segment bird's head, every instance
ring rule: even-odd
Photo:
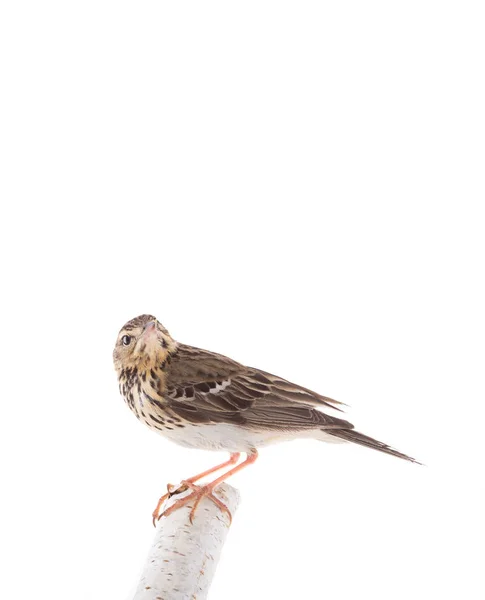
[[[169,355],[176,350],[177,344],[163,326],[154,316],[145,314],[137,317],[126,323],[119,332],[113,353],[113,357],[115,368],[118,374],[125,369],[147,370],[154,368],[163,368],[163,364]]]

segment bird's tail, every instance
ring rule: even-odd
[[[377,450],[382,452],[417,464],[421,464],[415,459],[394,449],[386,444],[361,433],[353,429],[337,429],[329,428],[324,430],[325,437],[330,436],[338,438],[338,439],[351,442]]]

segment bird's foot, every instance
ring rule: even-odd
[[[176,487],[171,483],[167,483],[167,493],[160,497],[158,501],[154,511],[152,513],[152,523],[155,528],[157,524],[161,517],[160,510],[167,500],[176,494],[180,494],[188,489],[186,482],[182,482]]]
[[[214,494],[214,487],[211,483],[201,486],[196,485],[189,480],[185,480],[175,489],[169,484],[167,487],[168,493],[161,497],[152,515],[154,525],[163,516],[169,516],[171,513],[192,501],[195,501],[189,515],[189,519],[192,525],[195,514],[197,508],[202,499],[206,497],[210,499],[219,507],[221,511],[227,513],[230,525],[232,521],[232,516],[230,511],[226,505]],[[164,502],[173,495],[186,491],[189,489],[193,491],[185,497],[175,501],[173,505],[160,513],[160,510]]]

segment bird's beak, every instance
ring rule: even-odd
[[[135,349],[135,354],[140,355],[144,354],[151,351],[155,347],[158,342],[158,337],[157,322],[153,320],[147,323],[144,327],[141,335],[137,342]]]
[[[146,339],[150,338],[154,333],[156,336],[157,332],[157,321],[153,320],[147,323],[144,328],[143,331],[142,337]]]

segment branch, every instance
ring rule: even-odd
[[[189,520],[189,514],[192,506],[191,502],[175,511],[168,516],[160,519],[152,546],[148,556],[133,600],[183,600],[190,599],[205,600],[229,529],[228,515],[207,498],[203,498],[196,510],[193,525]],[[239,491],[224,483],[216,488],[215,493],[234,515],[240,500]],[[189,491],[172,496],[163,508],[168,508],[177,500],[190,493]]]

